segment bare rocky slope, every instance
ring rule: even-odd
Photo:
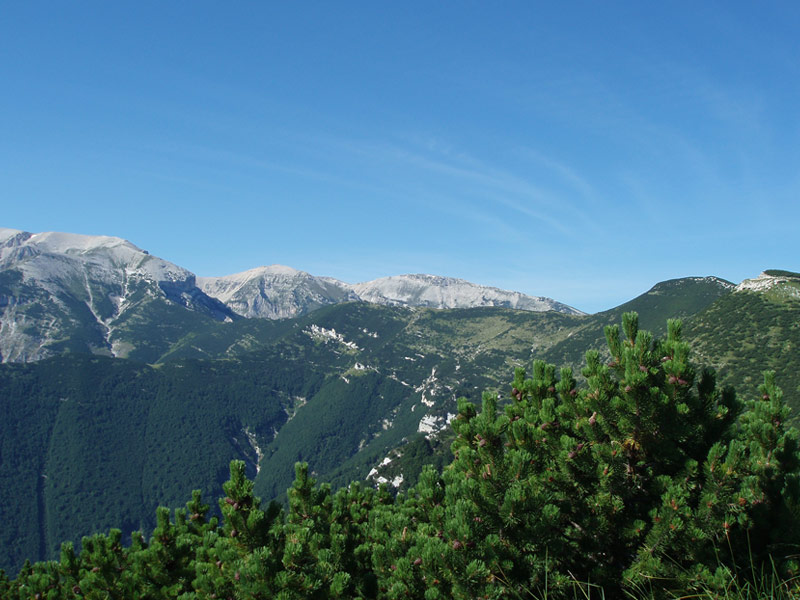
[[[84,352],[153,362],[197,323],[205,320],[230,321],[240,317],[275,320],[298,317],[328,305],[364,301],[382,305],[437,308],[505,307],[537,312],[553,311],[577,315],[581,312],[553,300],[474,284],[463,280],[429,275],[400,275],[354,285],[278,265],[257,268],[225,277],[197,277],[187,269],[152,255],[122,238],[53,232],[36,233],[0,228],[0,362],[31,362],[66,351]]]
[[[335,279],[316,277],[306,272],[280,265],[273,265],[255,268],[238,274],[220,277],[197,277],[198,286],[207,294],[218,299],[238,314],[247,318],[260,318],[277,319],[297,317],[327,305],[360,300],[359,296],[346,284]]]
[[[154,256],[121,238],[50,232],[34,234],[12,229],[0,229],[0,359],[4,362],[24,362],[41,359],[67,350],[126,357],[140,344],[138,331],[151,322],[165,328],[183,323],[192,313],[216,320],[229,320],[235,316],[224,304],[208,296],[196,287],[194,274],[179,266]]]
[[[353,289],[362,300],[373,303],[397,306],[417,306],[442,309],[449,308],[469,308],[481,306],[493,306],[538,312],[551,310],[568,314],[581,315],[581,311],[546,297],[535,297],[512,291],[502,290],[498,288],[479,285],[460,279],[423,274],[408,274],[382,278],[354,285]]]

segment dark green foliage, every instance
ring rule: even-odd
[[[765,274],[776,277],[800,278],[800,273],[793,272],[785,270],[771,269],[764,271]]]
[[[56,401],[58,409],[48,445],[43,447],[45,460],[42,503],[46,510],[44,526],[47,539],[47,555],[55,554],[61,541],[75,538],[76,532],[96,532],[117,526],[125,530],[126,536],[140,525],[140,507],[143,502],[140,479],[145,457],[139,450],[145,441],[148,400],[153,391],[152,384],[142,381],[143,366],[130,363],[121,363],[106,359],[95,359],[92,367],[82,366],[73,371],[79,378],[74,383],[65,381],[68,370],[62,377],[63,386]]]
[[[187,489],[199,485],[206,496],[216,494],[227,473],[227,464],[235,456],[247,460],[254,477],[257,458],[246,432],[265,446],[272,429],[286,421],[285,394],[303,390],[303,383],[285,384],[296,373],[238,362],[211,365],[194,362],[176,363],[157,369],[129,361],[75,355],[55,358],[29,365],[5,366],[0,370],[0,408],[3,416],[0,470],[0,515],[7,524],[0,528],[0,564],[15,572],[25,557],[50,558],[57,556],[59,541],[70,540],[77,544],[84,535],[119,526],[126,541],[133,530],[151,531],[156,525],[153,513],[159,504],[179,505]]]
[[[82,536],[117,526],[127,544],[132,530],[153,531],[157,505],[179,506],[188,488],[199,487],[207,498],[217,493],[231,459],[243,459],[258,496],[286,501],[283,491],[291,484],[295,460],[307,461],[311,475],[336,487],[364,477],[387,456],[402,455],[378,470],[391,481],[402,473],[404,491],[415,484],[425,462],[442,467],[453,458],[446,450],[455,435],[449,431],[429,439],[416,431],[425,414],[443,417],[456,411],[456,396],[478,401],[482,389],[498,390],[512,368],[530,363],[533,354],[570,367],[579,364],[578,344],[599,345],[599,323],[619,319],[619,311],[584,317],[489,308],[451,311],[413,310],[356,304],[328,307],[300,319],[275,322],[243,320],[227,324],[209,320],[170,345],[167,362],[157,366],[73,354],[28,365],[0,365],[0,409],[4,418],[0,440],[0,514],[6,524],[0,531],[0,565],[15,573],[25,558],[56,558],[59,540],[71,540],[78,546]],[[754,389],[759,382],[751,376],[765,369],[774,369],[792,404],[799,384],[797,301],[790,295],[740,293],[724,295],[726,287],[704,280],[679,280],[661,284],[635,301],[652,326],[671,310],[684,315],[718,301],[685,323],[686,338],[697,343],[702,361],[717,366],[720,381],[743,390]],[[311,332],[312,325],[335,331],[358,346],[357,350]],[[575,378],[584,386],[583,374],[575,370]],[[434,407],[421,404],[423,393]],[[605,363],[610,351],[600,350]]]
[[[800,410],[800,324],[798,317],[800,311],[800,291],[790,283],[759,293],[746,291],[728,295],[685,322],[686,336],[701,359],[717,369],[720,380],[739,389],[753,389],[760,384],[758,374],[766,370],[774,370],[779,376],[783,389],[787,391],[787,404],[795,410],[794,419]]]
[[[0,503],[1,540],[0,547],[0,565],[13,568],[15,573],[26,557],[41,558],[47,556],[47,543],[44,522],[44,469],[46,457],[41,448],[49,447],[51,431],[58,409],[57,402],[52,402],[46,393],[37,388],[36,380],[24,367],[14,366],[5,368],[0,387]],[[25,398],[25,402],[14,402],[18,398]]]
[[[689,345],[681,340],[679,322],[670,322],[667,340],[656,343],[648,333],[639,331],[635,313],[623,316],[624,340],[616,326],[605,329],[612,361],[602,365],[596,351],[587,352],[586,388],[577,389],[571,372],[535,361],[532,378],[518,370],[512,391],[513,403],[499,416],[495,396],[487,395],[479,415],[471,404],[463,403],[454,427],[459,436],[453,447],[455,461],[444,473],[446,508],[440,522],[442,537],[456,552],[443,552],[453,594],[470,598],[499,593],[495,581],[519,594],[543,589],[546,579],[551,592],[569,588],[575,580],[599,584],[616,596],[626,586],[648,582],[654,587],[720,586],[732,575],[747,576],[739,570],[776,560],[789,571],[795,568],[786,543],[796,539],[797,521],[792,515],[798,498],[796,432],[785,430],[785,410],[766,375],[769,399],[749,410],[736,429],[738,406],[731,392],[716,391],[712,372],[697,374],[688,361]],[[482,576],[463,579],[465,565]]]
[[[289,421],[275,439],[265,450],[267,456],[261,464],[262,470],[258,479],[260,493],[266,497],[276,497],[291,483],[291,474],[286,472],[286,466],[298,461],[307,462],[315,472],[332,474],[358,453],[359,447],[365,445],[376,432],[381,431],[380,422],[400,406],[408,399],[408,391],[400,383],[373,372],[350,377],[347,383],[340,376],[327,381],[316,394],[301,409],[314,417]],[[400,436],[387,435],[381,438],[380,445],[359,457],[367,464],[372,464],[401,442]],[[333,476],[330,483],[344,485],[350,478],[338,481]],[[364,423],[375,425],[365,431]]]
[[[119,530],[84,538],[79,555],[66,543],[59,562],[26,564],[13,581],[0,574],[0,590],[3,598],[305,598],[444,598],[569,597],[598,585],[609,598],[644,591],[651,598],[691,592],[713,595],[759,583],[760,574],[773,569],[783,581],[797,575],[800,532],[800,460],[797,431],[787,426],[789,414],[772,372],[766,372],[757,398],[741,404],[730,389],[718,390],[713,371],[694,367],[678,321],[669,321],[664,341],[640,330],[635,313],[625,313],[622,325],[605,328],[610,360],[601,362],[598,351],[588,351],[581,386],[571,372],[536,360],[530,375],[518,368],[503,410],[495,393],[485,393],[481,410],[463,398],[454,422],[453,461],[440,473],[426,466],[416,486],[398,497],[354,483],[333,493],[329,484],[315,485],[306,463],[297,463],[286,511],[273,502],[263,511],[243,461],[233,461],[219,506],[224,523],[220,526],[197,490],[184,510],[156,509],[157,523],[149,542],[135,532],[126,548]],[[781,582],[778,589],[788,597],[797,590]]]
[[[632,300],[612,309],[591,315],[568,336],[549,347],[543,348],[537,357],[553,362],[578,369],[587,350],[596,349],[605,355],[607,351],[606,342],[602,334],[603,328],[620,322],[624,312],[637,312],[642,326],[658,335],[666,333],[665,325],[668,318],[685,318],[698,313],[730,294],[734,284],[712,277],[710,278],[684,278],[671,280],[659,283],[645,293]]]

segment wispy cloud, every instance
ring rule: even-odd
[[[498,166],[490,161],[478,158],[436,137],[419,135],[410,138],[405,136],[406,143],[364,139],[328,139],[323,142],[355,157],[353,160],[374,164],[395,172],[388,186],[414,189],[418,194],[424,191],[426,185],[439,190],[448,190],[446,196],[440,192],[440,198],[449,198],[451,202],[458,203],[459,199],[469,198],[474,201],[483,200],[487,215],[501,206],[567,236],[575,235],[574,228],[563,223],[560,215],[566,215],[570,221],[579,220],[582,226],[592,227],[592,222],[587,217],[582,197],[595,195],[590,186],[562,165],[559,176],[567,181],[568,193],[561,193],[540,185],[525,175]],[[407,173],[407,183],[397,173]],[[559,164],[554,160],[549,167],[553,170]],[[574,199],[575,191],[582,198],[579,202]]]
[[[583,177],[579,173],[577,169],[539,151],[529,147],[521,147],[520,152],[532,161],[544,167],[555,174],[570,187],[579,193],[583,199],[594,204],[599,202],[597,190]]]

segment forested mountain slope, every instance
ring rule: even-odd
[[[757,278],[743,281],[732,294],[727,295],[686,321],[686,334],[699,358],[717,368],[721,380],[743,390],[759,384],[758,374],[767,369],[775,370],[789,402],[796,412],[800,412],[800,274],[776,270],[767,271]]]
[[[582,363],[585,352],[589,349],[597,349],[603,352],[607,351],[603,328],[607,325],[612,325],[619,322],[624,312],[637,311],[642,326],[660,336],[666,331],[666,318],[685,318],[695,314],[731,292],[735,286],[731,282],[715,277],[688,277],[660,282],[643,294],[617,307],[589,316],[585,322],[565,339],[551,346],[541,348],[541,353],[537,357],[558,364],[576,366]]]
[[[643,295],[612,310],[588,316],[561,340],[534,350],[535,356],[551,363],[579,367],[586,349],[595,349],[608,356],[602,327],[615,323],[627,310],[636,310],[644,327],[659,334],[665,331],[666,320],[661,316],[670,314],[683,317],[685,338],[691,342],[698,359],[717,370],[720,385],[733,387],[744,396],[755,393],[763,370],[773,369],[785,394],[786,403],[792,410],[790,418],[795,422],[800,421],[800,286],[800,274],[769,269],[760,276],[736,286],[716,278],[687,278],[660,283]],[[406,482],[413,484],[426,461],[441,464],[447,460],[450,440],[445,431],[443,439],[416,440],[392,453],[390,463],[378,466],[372,476],[372,480],[384,479],[390,481],[402,474]]]
[[[63,545],[59,561],[26,564],[12,581],[0,571],[0,596],[12,598],[112,597],[135,598],[415,598],[430,600],[519,597],[569,598],[599,596],[651,599],[680,597],[795,598],[797,593],[800,475],[799,431],[789,426],[788,411],[772,372],[765,372],[757,393],[740,398],[716,385],[714,373],[695,362],[679,321],[671,319],[664,339],[639,329],[636,313],[624,313],[621,327],[607,326],[608,363],[594,350],[587,352],[582,370],[587,385],[579,386],[571,370],[535,360],[529,373],[517,368],[506,394],[483,393],[481,408],[463,398],[451,423],[454,458],[441,472],[427,467],[416,486],[399,496],[355,482],[334,492],[329,484],[316,485],[307,464],[297,463],[286,506],[261,503],[246,475],[246,463],[234,459],[218,505],[224,519],[210,518],[199,489],[182,510],[159,508],[152,536],[136,531],[127,545],[118,529],[83,539],[80,553],[70,544]]]
[[[576,316],[553,312],[538,313],[498,308],[438,310],[351,303],[328,306],[299,319],[278,321],[243,319],[225,323],[209,319],[185,332],[152,364],[72,353],[26,365],[0,365],[0,408],[3,420],[0,504],[3,519],[16,524],[0,531],[0,565],[14,571],[24,558],[52,557],[60,542],[115,525],[126,531],[152,528],[155,505],[180,503],[191,487],[215,494],[232,458],[243,459],[261,497],[281,496],[293,478],[293,462],[304,460],[318,479],[340,485],[365,477],[397,447],[418,448],[446,426],[460,396],[476,400],[485,389],[505,390],[510,372],[581,334],[599,340],[603,322],[587,327],[597,316]],[[693,279],[638,298],[637,307],[656,322],[707,304],[726,287]],[[405,472],[406,481],[413,481],[420,470]],[[26,514],[24,521],[13,519],[16,514]]]
[[[281,265],[261,267],[230,276],[198,278],[189,270],[155,256],[122,238],[53,232],[33,233],[0,227],[0,362],[31,362],[66,352],[88,353],[158,363],[181,337],[205,331],[216,322],[229,322],[243,318],[258,319],[281,319],[301,316],[328,305],[362,301],[391,306],[443,308],[493,306],[524,309],[537,312],[550,311],[579,315],[580,311],[550,299],[497,289],[451,278],[428,275],[406,275],[384,278],[355,286],[327,277],[318,277]],[[365,293],[363,298],[356,291],[357,287]]]

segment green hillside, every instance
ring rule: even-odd
[[[536,356],[547,361],[577,367],[582,361],[586,349],[595,349],[607,354],[603,326],[613,324],[625,311],[634,310],[645,316],[641,321],[648,329],[663,333],[666,318],[657,325],[661,312],[684,317],[684,336],[691,341],[699,359],[716,369],[721,384],[732,386],[744,394],[754,394],[760,382],[759,374],[768,369],[776,371],[778,381],[786,393],[786,403],[792,410],[790,418],[795,422],[800,421],[800,303],[800,280],[794,281],[791,273],[783,271],[766,271],[774,276],[790,280],[763,291],[738,291],[731,294],[731,284],[710,278],[693,278],[665,282],[618,308],[588,317],[567,333],[564,339],[542,347]],[[449,447],[448,433],[444,431],[442,440],[417,441],[408,447],[408,457],[404,446],[395,452],[391,463],[378,468],[378,475],[390,480],[402,473],[406,482],[413,485],[425,461],[440,464],[448,459]]]
[[[27,564],[11,580],[0,570],[0,598],[182,598],[376,599],[575,598],[796,598],[800,525],[800,433],[788,425],[788,412],[773,372],[765,372],[756,397],[718,388],[713,373],[694,361],[679,321],[671,320],[664,339],[639,329],[636,313],[625,313],[620,326],[607,327],[609,365],[592,349],[581,370],[587,384],[579,387],[571,369],[535,361],[529,372],[517,368],[502,407],[494,391],[483,394],[482,407],[461,398],[452,426],[454,458],[440,471],[426,467],[416,486],[397,496],[355,482],[334,491],[328,483],[317,485],[306,463],[297,463],[285,506],[260,502],[244,461],[232,460],[219,505],[222,519],[211,517],[198,489],[183,509],[158,508],[152,536],[135,532],[127,544],[119,529],[83,538],[80,551],[65,543],[58,561]],[[126,374],[69,384],[100,386],[110,391]],[[361,375],[362,393],[375,397],[378,377]],[[202,376],[187,363],[175,363],[189,381]],[[326,435],[318,452],[339,452]]]
[[[25,557],[52,558],[63,540],[79,540],[81,535],[115,526],[127,531],[153,528],[153,510],[160,504],[176,505],[184,498],[187,482],[212,494],[226,477],[226,463],[234,457],[246,460],[255,476],[255,453],[248,440],[247,431],[266,434],[286,421],[286,398],[293,393],[308,393],[306,386],[315,384],[313,372],[296,373],[276,365],[267,370],[245,362],[231,362],[218,370],[217,366],[188,361],[157,369],[127,360],[69,355],[26,365],[4,365],[0,370],[0,412],[3,416],[2,457],[0,464],[0,516],[14,525],[0,529],[0,565],[13,571]]]
[[[738,291],[721,299],[686,322],[687,338],[692,340],[698,356],[718,369],[721,380],[742,389],[752,388],[759,383],[757,374],[766,369],[772,369],[779,373],[779,380],[796,415],[800,412],[800,278],[775,286],[764,292]]]
[[[622,308],[591,316],[523,312],[498,308],[451,310],[395,308],[358,303],[329,306],[299,319],[282,321],[196,321],[189,330],[171,329],[175,342],[167,345],[155,364],[70,354],[28,365],[0,365],[0,404],[9,426],[3,430],[0,499],[3,515],[24,514],[35,527],[18,525],[0,530],[1,566],[13,572],[25,558],[51,558],[59,543],[114,525],[126,532],[154,527],[153,510],[158,503],[177,506],[190,488],[200,488],[207,496],[219,488],[231,459],[243,459],[258,494],[265,498],[281,497],[294,478],[293,462],[305,460],[314,476],[336,486],[363,479],[375,468],[390,481],[402,475],[404,489],[416,482],[424,463],[443,465],[450,459],[447,417],[458,413],[456,398],[478,400],[485,389],[507,394],[508,373],[538,357],[554,363],[580,364],[584,350],[601,345],[603,326],[617,318],[625,308],[635,307],[643,315],[642,324],[660,330],[668,317],[712,313],[715,306],[733,297],[719,280],[690,278],[660,284]],[[781,304],[788,312],[775,326],[790,329],[795,303]],[[782,384],[785,374],[781,357],[762,364],[775,366]],[[113,486],[105,482],[109,472],[115,477]],[[687,334],[697,336],[692,326],[687,325]]]
[[[574,366],[581,364],[586,350],[595,348],[604,353],[606,348],[603,328],[607,325],[612,325],[619,322],[623,313],[633,311],[638,313],[642,326],[660,336],[665,332],[666,318],[686,318],[706,308],[720,298],[729,294],[733,287],[731,283],[715,277],[688,277],[658,283],[645,293],[615,308],[589,316],[583,326],[573,331],[563,340],[549,347],[543,347],[538,357],[553,363]]]

